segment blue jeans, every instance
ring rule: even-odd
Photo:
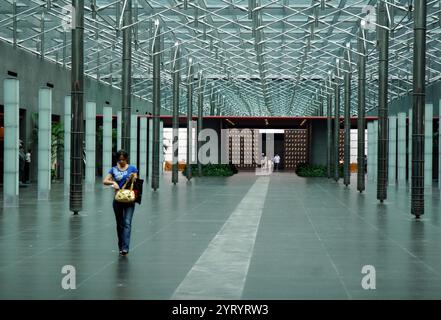
[[[128,252],[129,250],[131,230],[131,224],[134,212],[135,206],[134,202],[133,204],[121,203],[114,200],[113,203],[113,207],[115,215],[116,220],[116,224],[118,239],[118,246],[120,251],[124,250]]]

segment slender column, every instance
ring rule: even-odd
[[[82,189],[83,171],[83,157],[84,125],[83,121],[84,117],[84,95],[83,91],[84,79],[84,25],[84,0],[72,0],[72,4],[75,9],[75,26],[72,30],[72,52],[71,85],[71,106],[72,110],[71,129],[71,160],[70,199],[70,210],[75,214],[82,210],[83,188]]]
[[[378,123],[378,153],[377,184],[377,199],[383,202],[387,197],[388,161],[388,107],[387,103],[388,87],[388,62],[389,40],[389,23],[386,10],[386,5],[384,1],[380,1],[378,5],[378,10],[379,24],[377,28],[379,52],[379,99],[378,114],[379,118]]]
[[[118,111],[117,114],[117,149],[118,151],[122,149],[122,144],[121,146],[122,138],[122,111]]]
[[[141,117],[140,120],[140,166],[139,164],[140,178],[142,179],[146,179],[147,175],[146,176],[147,170],[147,118],[145,117]]]
[[[377,177],[378,173],[378,120],[375,120],[373,123],[373,130],[374,134],[373,139],[374,146],[373,151],[373,178],[374,182],[377,182],[378,176]]]
[[[43,7],[42,9],[40,21],[40,49],[39,47],[40,53],[40,58],[43,59],[45,58],[45,10]]]
[[[139,50],[139,24],[140,26],[139,17],[139,9],[138,0],[134,0],[133,8],[134,12],[133,11],[134,23],[134,29],[133,34],[134,36],[135,50]]]
[[[391,185],[395,184],[396,180],[396,174],[397,152],[396,154],[397,141],[396,137],[397,131],[397,117],[395,116],[390,116],[389,119],[389,159],[388,176],[389,184]]]
[[[327,98],[327,178],[331,178],[332,157],[332,95],[328,93]]]
[[[95,185],[96,165],[96,107],[96,103],[92,102],[87,102],[86,105],[86,166],[86,170],[85,181],[86,191],[94,190]]]
[[[427,188],[427,190],[431,190],[433,175],[432,165],[433,161],[432,162],[433,150],[433,104],[428,104],[428,102],[425,106],[425,122],[424,126],[425,130],[425,135],[424,139],[425,143],[424,152],[425,150],[424,165],[424,184]]]
[[[164,141],[163,132],[164,134],[163,123],[162,119],[159,124],[159,139],[160,143],[159,164],[160,172],[163,173],[164,165],[164,160],[165,162],[164,155],[164,149],[163,144],[162,142]]]
[[[186,173],[188,181],[192,178],[191,159],[192,161],[192,116],[193,92],[193,88],[194,68],[192,64],[192,58],[189,58],[188,63],[187,87],[187,148]]]
[[[160,118],[161,88],[160,78],[161,56],[160,50],[161,44],[161,32],[159,22],[159,20],[155,20],[155,29],[153,51],[153,121],[153,134],[152,157],[152,180],[151,185],[152,189],[156,191],[159,187],[159,171],[160,153],[162,153],[162,141],[160,141]]]
[[[115,12],[116,30],[116,38],[119,38],[120,34],[120,31],[118,27],[119,25],[121,14],[121,9],[124,2],[122,1],[117,1],[115,4]]]
[[[441,191],[441,99],[439,102],[439,111],[438,116],[439,114],[438,131],[438,172],[438,187]]]
[[[71,121],[72,117],[71,108],[71,96],[66,96],[64,100],[64,194],[67,195],[69,194],[71,165],[69,160],[71,156]]]
[[[197,154],[196,156],[198,146],[197,143],[197,120],[192,120],[191,123],[191,135],[190,139],[191,143],[190,154],[190,160],[191,164],[197,164]]]
[[[398,174],[397,180],[399,185],[404,185],[406,181],[406,113],[398,113],[398,156],[397,160]]]
[[[123,28],[122,65],[122,137],[121,146],[130,156],[131,139],[130,141],[131,125],[131,78],[132,74],[131,69],[132,65],[131,61],[132,49],[132,27],[130,26],[132,23],[132,0],[127,0],[123,15]]]
[[[130,163],[135,166],[138,167],[138,157],[137,142],[138,122],[138,117],[135,113],[131,115],[130,128],[130,154],[129,152],[130,159]]]
[[[221,115],[221,106],[222,104],[220,95],[218,95],[217,104],[216,111],[216,115],[219,116]]]
[[[214,114],[215,116],[219,115],[220,96],[215,89],[214,94],[214,102],[215,110],[214,108],[215,113]]]
[[[375,148],[374,141],[374,123],[370,121],[367,125],[368,129],[368,157],[367,155],[368,178],[369,182],[374,180],[374,176],[373,172],[374,172],[373,168],[374,168],[373,164],[374,158],[374,154],[373,149]]]
[[[197,149],[196,154],[198,166],[198,175],[202,177],[202,165],[198,156],[199,155],[199,151],[202,146],[202,142],[199,141],[199,137],[201,132],[203,128],[203,98],[204,92],[202,84],[202,75],[201,73],[199,77],[198,98],[198,110],[197,131],[196,137],[197,145]]]
[[[339,82],[338,78],[339,74],[337,74],[335,82],[335,92],[334,115],[334,151],[334,180],[337,181],[339,180],[339,154],[340,138],[339,140],[340,132],[340,87],[338,82]]]
[[[62,60],[63,68],[67,67],[66,66],[67,61],[67,31],[64,31],[63,34],[63,45],[62,56]]]
[[[324,107],[323,97],[321,95],[320,99],[319,114],[319,116],[323,116],[324,110],[323,111]]]
[[[108,106],[104,106],[103,109],[103,146],[102,151],[103,175],[104,177],[113,165],[112,162],[112,107]]]
[[[211,87],[210,96],[210,116],[214,116],[215,114],[215,97],[214,90],[214,86],[212,83]]]
[[[38,200],[48,200],[51,187],[51,126],[52,118],[51,120],[52,110],[52,88],[41,88],[39,91],[38,137]]]
[[[409,186],[411,186],[412,168],[412,123],[413,123],[412,119],[413,117],[412,106],[410,106],[409,109],[408,113],[409,115],[408,134],[408,178]]]
[[[351,141],[350,132],[350,119],[351,89],[350,85],[351,79],[351,73],[350,71],[351,67],[349,61],[346,60],[345,65],[346,63],[346,71],[344,75],[344,96],[345,100],[344,107],[344,185],[347,186],[350,184],[350,139]]]
[[[426,49],[426,0],[415,0],[414,5],[414,44],[413,48],[414,52],[413,63],[413,114],[412,137],[412,178],[411,201],[411,213],[418,218],[424,214],[424,137],[425,103],[425,73],[426,63],[425,59]]]
[[[148,148],[147,146],[148,153],[147,157],[148,161],[147,166],[148,167],[147,171],[147,175],[150,182],[151,182],[152,172],[152,162],[153,156],[152,158],[153,151],[152,153],[153,143],[153,120],[154,119],[150,118],[148,120]]]
[[[13,6],[12,18],[13,20],[13,47],[15,48],[17,45],[17,0],[13,0],[12,4]]]
[[[358,135],[357,165],[358,166],[357,181],[357,190],[362,193],[365,189],[365,152],[365,130],[366,126],[365,111],[366,97],[365,93],[366,79],[366,71],[365,44],[363,40],[363,30],[361,27],[359,32],[358,47],[358,52],[359,52],[357,64],[358,68],[358,117],[357,121]]]
[[[100,67],[100,51],[101,49],[98,44],[98,49],[96,61],[97,69],[96,74],[97,72],[97,80],[99,81],[101,80]],[[98,89],[100,85],[100,82],[98,82],[97,85]]]
[[[3,84],[4,94],[4,162],[3,185],[3,207],[18,207],[19,203],[19,80],[15,79],[5,79]]]
[[[173,114],[173,124],[172,122],[173,130],[173,150],[172,173],[172,181],[175,185],[179,179],[178,165],[179,147],[179,110],[180,88],[180,48],[178,43],[176,43],[173,58]]]

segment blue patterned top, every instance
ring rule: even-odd
[[[112,175],[112,176],[115,182],[116,181],[119,186],[120,190],[123,187],[129,177],[132,173],[138,173],[138,171],[136,167],[132,165],[129,165],[127,169],[124,171],[120,170],[117,165],[113,167],[107,172]]]

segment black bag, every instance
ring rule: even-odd
[[[142,179],[137,178],[136,180],[135,178],[133,189],[135,191],[136,197],[135,202],[139,204],[141,204],[142,197],[143,185],[144,180]]]

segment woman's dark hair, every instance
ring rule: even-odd
[[[117,151],[116,155],[117,161],[122,155],[127,161],[129,157],[129,155],[126,151],[121,149],[122,150]]]

